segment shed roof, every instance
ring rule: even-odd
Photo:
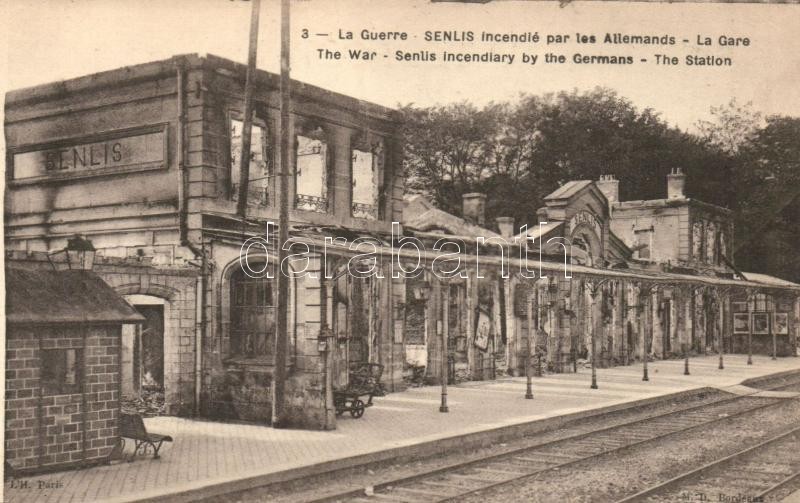
[[[89,271],[77,270],[56,271],[52,270],[33,270],[13,268],[6,268],[6,319],[10,324],[99,323],[127,323],[144,321],[143,317],[97,275]]]

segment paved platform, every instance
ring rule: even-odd
[[[784,503],[800,503],[800,491],[797,491],[792,493],[782,500],[780,500]]]
[[[198,496],[197,489],[216,491],[247,487],[372,460],[386,459],[429,449],[443,449],[477,436],[559,420],[570,415],[591,415],[637,402],[705,387],[726,388],[741,394],[761,391],[741,386],[742,380],[787,371],[800,370],[800,358],[787,357],[773,361],[768,357],[755,357],[753,366],[746,365],[746,356],[725,356],[725,370],[717,370],[717,356],[692,358],[689,376],[683,376],[683,361],[658,361],[649,363],[650,382],[641,381],[641,365],[598,370],[598,390],[590,390],[590,369],[579,369],[578,374],[558,374],[534,379],[534,400],[525,400],[525,378],[507,378],[496,381],[471,382],[449,387],[449,413],[439,413],[439,387],[415,388],[375,399],[376,404],[357,420],[346,415],[341,418],[336,431],[279,430],[264,426],[213,422],[171,417],[146,418],[147,429],[174,436],[175,442],[163,447],[160,461],[142,457],[133,462],[31,477],[5,484],[4,502],[43,502],[138,501],[144,499],[190,501]],[[39,488],[40,482],[47,483],[55,488]]]

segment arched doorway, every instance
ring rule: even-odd
[[[121,350],[122,356],[121,363],[122,395],[128,399],[141,400],[139,407],[145,407],[148,413],[159,414],[164,412],[165,378],[165,324],[169,311],[169,304],[166,299],[151,295],[132,294],[122,296],[146,319],[141,325],[123,325],[122,332]]]

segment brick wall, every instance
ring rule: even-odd
[[[5,452],[6,460],[15,468],[25,471],[97,462],[106,459],[118,438],[119,388],[119,354],[120,326],[70,327],[26,327],[8,326],[6,343],[6,419]],[[42,351],[50,349],[71,349],[83,349],[82,369],[83,379],[72,394],[53,394],[43,389],[41,381]]]

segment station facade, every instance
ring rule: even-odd
[[[277,281],[252,271],[278,273],[276,241],[277,195],[285,182],[290,195],[291,252],[303,255],[288,268],[307,272],[290,280],[287,401],[289,424],[318,430],[336,427],[331,389],[346,387],[351,366],[362,362],[381,363],[383,389],[396,392],[416,382],[460,381],[523,373],[528,354],[540,354],[545,369],[557,372],[573,371],[581,359],[601,365],[627,364],[643,357],[667,358],[688,352],[743,351],[749,341],[765,352],[774,340],[779,356],[796,352],[799,285],[736,271],[730,256],[732,229],[729,211],[683,197],[683,174],[671,174],[668,198],[656,201],[618,202],[613,178],[569,182],[547,197],[536,226],[519,233],[509,218],[484,221],[485,195],[466,194],[461,217],[439,210],[421,197],[404,197],[400,129],[391,110],[298,82],[293,84],[291,174],[283,183],[277,173],[280,128],[277,77],[262,71],[257,74],[246,219],[237,216],[245,66],[214,56],[186,55],[6,94],[7,183],[5,212],[7,260],[30,268],[53,265],[47,253],[62,248],[76,233],[91,241],[98,252],[94,271],[145,318],[140,325],[123,325],[121,337],[121,383],[123,395],[162,388],[167,414],[269,422],[276,332]],[[435,273],[436,248],[443,241],[457,242],[463,273],[446,279]],[[240,257],[245,242],[250,244],[245,271]]]

